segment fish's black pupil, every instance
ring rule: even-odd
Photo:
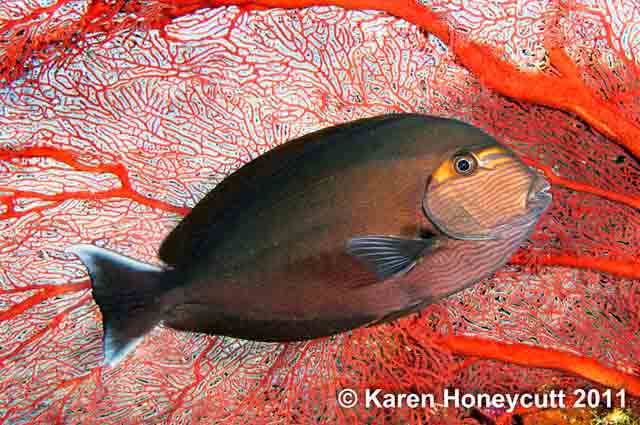
[[[474,159],[469,157],[465,155],[466,156],[460,156],[454,159],[454,165],[455,171],[459,174],[467,176],[472,174],[475,168],[476,164]]]

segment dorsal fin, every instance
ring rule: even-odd
[[[197,204],[187,216],[174,228],[163,242],[159,251],[159,256],[167,265],[177,265],[190,261],[198,255],[200,249],[207,240],[217,235],[215,228],[225,213],[231,213],[253,199],[260,185],[265,183],[265,180],[294,165],[306,154],[312,152],[323,144],[330,143],[335,135],[346,130],[356,132],[376,127],[389,120],[408,115],[409,114],[390,114],[346,123],[317,131],[287,142],[269,151],[248,163],[223,180],[201,200]]]

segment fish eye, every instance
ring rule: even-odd
[[[475,170],[477,166],[476,159],[471,155],[465,154],[455,156],[453,162],[454,169],[459,175],[468,176],[472,174]]]

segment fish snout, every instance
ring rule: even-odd
[[[539,209],[541,213],[548,207],[552,199],[552,195],[549,191],[551,186],[547,179],[535,171],[535,177],[533,182],[531,185],[527,198],[527,207],[534,209]]]

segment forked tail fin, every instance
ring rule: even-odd
[[[161,294],[166,273],[160,268],[150,265],[93,245],[83,244],[70,247],[66,251],[76,254],[82,261],[88,270],[92,282],[93,297],[101,312],[103,320],[104,363],[113,367],[122,360],[126,354],[133,350],[142,337],[161,320],[162,307],[158,297]]]

